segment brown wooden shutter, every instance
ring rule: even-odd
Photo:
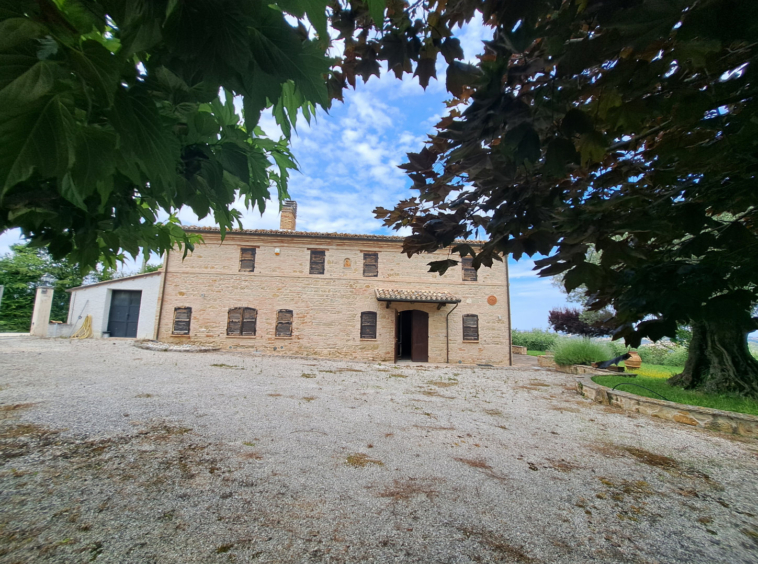
[[[361,324],[360,339],[376,339],[377,331],[377,312],[361,312]]]
[[[292,328],[293,314],[292,310],[277,310],[276,337],[292,337]]]
[[[240,335],[241,328],[242,322],[242,308],[233,308],[228,310],[227,335]]]
[[[189,335],[192,309],[191,307],[176,307],[174,311],[173,329],[172,333],[178,335]]]
[[[255,266],[256,248],[244,248],[244,247],[240,249],[240,262],[239,271],[243,272],[254,272]]]
[[[478,315],[472,314],[467,314],[462,316],[463,322],[463,341],[479,341],[478,324]]]
[[[325,251],[317,250],[310,250],[310,274],[324,275],[325,271]]]
[[[363,253],[363,277],[378,277],[378,253]]]
[[[462,257],[462,281],[477,281],[477,271],[472,265],[473,261],[473,257]]]
[[[257,310],[253,308],[243,308],[242,322],[241,327],[241,335],[246,336],[256,336]]]

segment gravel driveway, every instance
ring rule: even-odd
[[[42,340],[0,337],[0,562],[210,563],[215,562],[495,562],[540,563],[623,562],[758,563],[758,442],[629,414],[588,402],[575,393],[572,376],[534,367],[500,368],[378,364],[270,357],[239,351],[192,354],[140,350],[127,341]]]

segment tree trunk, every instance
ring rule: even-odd
[[[696,322],[692,324],[692,339],[690,343],[688,359],[683,372],[670,378],[667,382],[687,389],[697,389],[711,393],[735,393],[745,396],[758,398],[758,362],[750,353],[747,341],[747,330],[732,322]]]

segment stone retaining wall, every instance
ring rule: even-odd
[[[758,438],[758,417],[751,415],[683,404],[639,396],[631,393],[614,390],[593,382],[589,376],[577,378],[576,384],[577,391],[585,397],[599,403],[616,406],[626,410],[693,426],[699,426],[711,430]]]

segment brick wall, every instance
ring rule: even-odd
[[[222,244],[216,233],[204,233],[205,244],[197,245],[194,252],[183,261],[181,251],[172,251],[168,259],[158,338],[163,341],[216,343],[222,346],[245,346],[262,352],[385,361],[394,359],[395,311],[418,309],[429,313],[429,362],[446,362],[445,317],[454,307],[447,305],[438,310],[436,304],[386,303],[376,301],[374,288],[448,291],[463,300],[449,317],[450,362],[505,364],[509,362],[508,306],[506,296],[505,267],[499,262],[492,269],[480,268],[477,282],[462,282],[460,266],[449,270],[444,276],[428,272],[427,264],[438,255],[407,256],[400,253],[401,242],[396,240],[362,240],[250,234],[229,234]],[[226,336],[227,310],[235,307],[250,307],[258,309],[256,337]],[[174,307],[193,307],[190,337],[171,336]],[[293,309],[293,337],[275,338],[276,311],[280,309]],[[377,340],[360,340],[360,315],[363,310],[377,312]],[[462,342],[462,316],[468,313],[479,314],[479,342]],[[239,272],[240,247],[257,246],[255,272]],[[309,275],[310,249],[326,249],[325,275]],[[363,278],[363,252],[379,252],[379,276],[372,278]],[[489,306],[489,296],[494,296],[498,303]]]

